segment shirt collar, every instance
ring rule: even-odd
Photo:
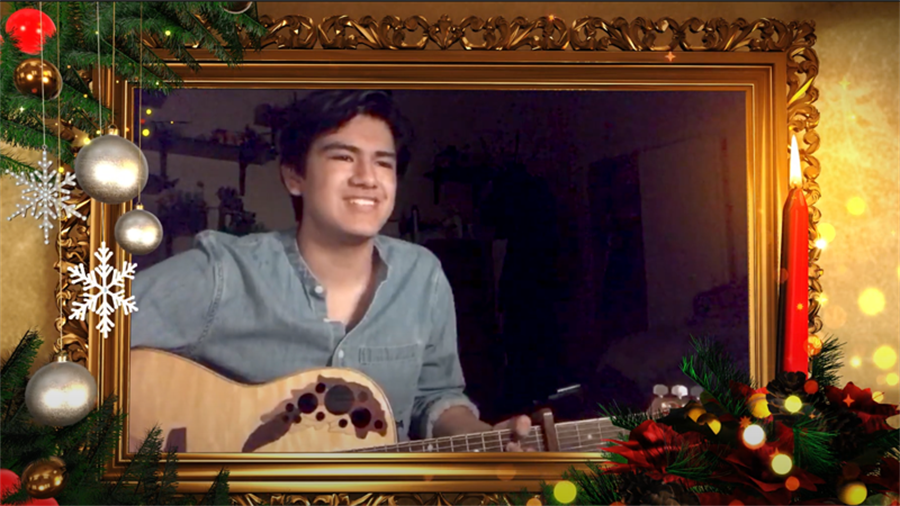
[[[317,285],[318,281],[301,255],[296,238],[297,234],[297,227],[281,230],[278,234],[279,239],[282,243],[289,261],[299,275],[304,284],[310,286]],[[379,270],[379,282],[383,282],[388,279],[391,269],[392,258],[387,239],[378,234],[374,239],[374,246],[384,268]]]

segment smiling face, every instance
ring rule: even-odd
[[[288,167],[281,167],[285,183],[291,194],[303,196],[303,215],[301,227],[341,242],[357,242],[375,237],[386,223],[394,208],[397,184],[397,157],[394,137],[389,127],[383,120],[365,115],[357,115],[338,129],[317,138],[308,150],[302,175]]]

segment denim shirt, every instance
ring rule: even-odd
[[[435,421],[445,409],[462,404],[478,416],[478,410],[464,394],[465,383],[458,355],[455,307],[451,288],[436,256],[418,245],[383,236],[375,238],[375,248],[386,267],[372,301],[363,318],[348,333],[342,323],[327,320],[325,292],[300,255],[294,230],[236,237],[209,230],[196,235],[194,248],[137,273],[131,287],[139,310],[132,314],[131,348],[146,347],[169,351],[197,362],[233,380],[253,384],[265,383],[308,369],[330,366],[356,369],[373,379],[385,392],[396,420],[399,440],[431,438]]]

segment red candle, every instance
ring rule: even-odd
[[[783,211],[782,248],[781,253],[780,314],[779,329],[781,349],[781,369],[785,372],[803,372],[808,374],[808,316],[809,312],[808,269],[809,264],[808,229],[809,218],[807,205],[802,186],[802,175],[796,137],[793,137],[791,147],[790,174],[790,190]]]

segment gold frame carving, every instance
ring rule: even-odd
[[[749,236],[751,323],[751,374],[765,382],[774,375],[774,334],[781,207],[787,192],[790,135],[797,133],[810,212],[810,332],[821,331],[819,250],[815,246],[820,211],[815,206],[821,192],[816,180],[821,169],[814,155],[819,146],[816,78],[818,69],[813,22],[784,22],[770,19],[726,21],[722,19],[684,21],[586,17],[569,22],[552,16],[533,20],[467,17],[456,22],[447,15],[431,23],[422,16],[373,18],[336,15],[317,23],[309,17],[291,15],[275,20],[262,16],[267,32],[256,52],[247,52],[240,68],[229,68],[200,52],[193,52],[203,69],[194,75],[183,64],[169,62],[188,88],[369,87],[469,89],[489,87],[508,89],[576,86],[580,89],[727,89],[747,92]],[[518,454],[180,455],[180,492],[202,494],[223,465],[231,470],[230,485],[234,504],[508,504],[508,494],[560,477],[569,466],[581,466],[592,454]],[[131,205],[105,206],[106,224],[102,225],[100,205],[78,191],[71,198],[88,217],[87,223],[70,217],[61,222],[60,258],[55,266],[63,274],[55,296],[63,316],[55,322],[63,332],[63,347],[97,377],[102,397],[127,391],[129,320],[118,312],[114,335],[105,341],[93,329],[96,322],[71,320],[71,302],[81,290],[70,282],[67,267],[81,263],[92,269],[102,230],[111,244],[116,217],[129,210]],[[131,84],[115,84],[109,71],[93,76],[109,83],[103,101],[116,104],[117,125],[131,125]],[[122,442],[106,476],[116,478],[130,459]],[[129,257],[115,245],[116,264]],[[127,412],[129,398],[119,395],[119,407]],[[503,466],[506,479],[498,478],[498,466]]]

